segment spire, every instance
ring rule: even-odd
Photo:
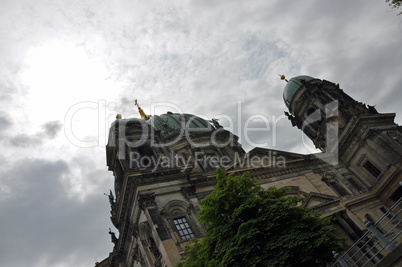
[[[135,99],[135,104],[138,108],[138,111],[141,116],[142,121],[143,120],[147,120],[151,117],[150,115],[146,115],[144,111],[142,110],[137,101],[137,99]]]
[[[280,75],[278,72],[278,76],[279,75],[281,80],[285,80],[287,83],[288,81],[285,77],[285,75]]]

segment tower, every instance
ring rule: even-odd
[[[296,76],[288,81],[284,89],[283,95],[285,103],[291,114],[287,114],[293,125],[302,130],[313,142],[318,149],[329,154],[334,154],[339,162],[343,163],[354,175],[358,179],[358,183],[364,186],[368,190],[372,190],[384,180],[392,187],[397,188],[401,176],[402,148],[401,127],[394,123],[395,114],[381,114],[373,107],[354,100],[341,89],[338,84],[308,76]],[[385,200],[390,198],[392,190],[381,197]]]
[[[283,98],[291,114],[285,112],[292,124],[302,130],[325,155],[333,167],[335,176],[323,177],[324,181],[342,196],[340,184],[349,184],[348,189],[354,189],[354,195],[341,199],[341,204],[344,208],[333,214],[339,233],[349,238],[344,244],[348,251],[336,260],[342,266],[352,264],[359,266],[369,263],[374,264],[381,262],[382,266],[399,266],[402,260],[399,252],[392,252],[401,240],[400,233],[401,223],[399,211],[402,205],[402,148],[401,127],[394,123],[395,114],[381,114],[374,107],[355,101],[341,89],[338,84],[308,76],[296,76],[288,81],[284,89]],[[376,244],[372,240],[379,240]],[[363,228],[361,222],[365,222]],[[352,246],[351,241],[356,242]]]

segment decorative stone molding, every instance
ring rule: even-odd
[[[381,130],[379,129],[370,129],[367,134],[365,139],[373,140],[380,134]]]
[[[195,198],[197,197],[195,191],[196,193],[196,186],[194,185],[191,186],[183,187],[182,186],[181,190],[186,197],[188,199]]]
[[[307,196],[303,204],[301,205],[304,207],[308,207],[315,210],[319,210],[324,211],[327,209],[334,207],[339,206],[340,200],[339,198],[332,196],[324,194],[314,192],[310,192]],[[316,204],[313,207],[309,204],[314,200],[322,203]]]
[[[151,230],[148,224],[148,222],[142,222],[139,226],[139,237],[141,241],[141,242],[145,249],[148,246],[149,242],[149,237],[151,234]]]
[[[135,244],[132,248],[130,254],[133,257],[134,261],[138,261],[137,262],[139,261],[139,257],[138,244]]]
[[[285,186],[283,187],[288,189],[288,191],[284,194],[287,195],[295,195],[299,196],[300,194],[300,187],[298,186]]]
[[[335,176],[333,173],[325,173],[322,178],[322,181],[330,181],[334,180]]]
[[[178,200],[173,200],[169,202],[165,205],[165,206],[160,213],[163,216],[167,219],[169,219],[173,216],[180,215],[191,214],[191,210],[193,207],[192,205],[184,201]]]
[[[131,224],[129,230],[129,231],[134,238],[137,238],[138,236],[138,234],[139,230],[138,225],[134,224]]]
[[[397,140],[399,136],[398,135],[395,131],[387,131],[387,135],[391,138],[395,140]]]
[[[139,253],[139,261],[143,266],[145,264],[144,255],[143,257],[142,253]]]
[[[155,198],[155,192],[150,192],[152,193],[140,193],[138,196],[138,205],[140,208],[140,209],[144,211],[147,207],[156,205]]]
[[[342,197],[350,194],[341,184],[333,173],[325,173],[322,177],[322,179],[321,180],[325,182],[328,186],[332,188],[335,193]]]

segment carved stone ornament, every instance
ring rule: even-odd
[[[138,245],[136,245],[132,247],[130,254],[133,258],[135,261],[139,261],[139,256]]]
[[[190,203],[187,209],[187,214],[190,215],[191,215],[192,211],[194,208],[193,204],[191,203]]]
[[[129,231],[130,231],[132,236],[135,238],[139,237],[138,236],[138,233],[139,229],[137,225],[135,224],[131,224],[130,227]]]
[[[111,236],[111,240],[115,247],[118,245],[118,238],[116,237],[114,231],[113,233],[109,227],[109,233]]]
[[[191,185],[193,186],[182,187],[181,190],[188,200],[189,199],[197,197],[195,191],[196,193],[196,189],[195,185]]]
[[[167,214],[166,209],[162,209],[160,212],[161,215],[167,219],[170,219],[170,217],[168,213]]]
[[[145,264],[144,256],[142,254],[138,249],[138,256],[137,263],[138,261],[141,265],[141,266]]]
[[[398,138],[398,134],[393,131],[388,131],[387,134],[389,137],[395,140],[399,139]]]
[[[321,180],[325,182],[328,181],[333,181],[335,179],[335,175],[331,173],[324,173],[326,174],[322,175],[322,179]]]
[[[376,136],[377,137],[380,134],[381,130],[377,129],[370,129],[367,134],[366,137],[366,139],[374,140]]]
[[[156,205],[155,198],[155,192],[150,192],[152,193],[145,193],[139,194],[138,199],[138,206],[139,206],[141,210],[145,210],[147,207],[151,206]]]

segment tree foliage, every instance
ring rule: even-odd
[[[398,9],[400,8],[402,4],[402,0],[386,0],[387,4],[388,2],[390,7],[391,6],[392,9]],[[397,14],[397,15],[401,15],[402,13],[402,11]]]
[[[200,203],[202,210],[198,213],[199,221],[207,226],[206,233],[202,241],[194,240],[191,245],[186,248],[186,257],[182,258],[178,265],[179,267],[208,266],[214,267],[219,266],[323,266],[333,260],[332,251],[339,251],[343,249],[339,244],[342,238],[334,234],[329,218],[321,218],[317,212],[296,205],[303,199],[296,197],[285,197],[286,189],[277,189],[272,187],[266,190],[259,186],[258,181],[251,179],[248,173],[241,176],[227,175],[223,170],[217,170],[217,184],[215,190]]]

